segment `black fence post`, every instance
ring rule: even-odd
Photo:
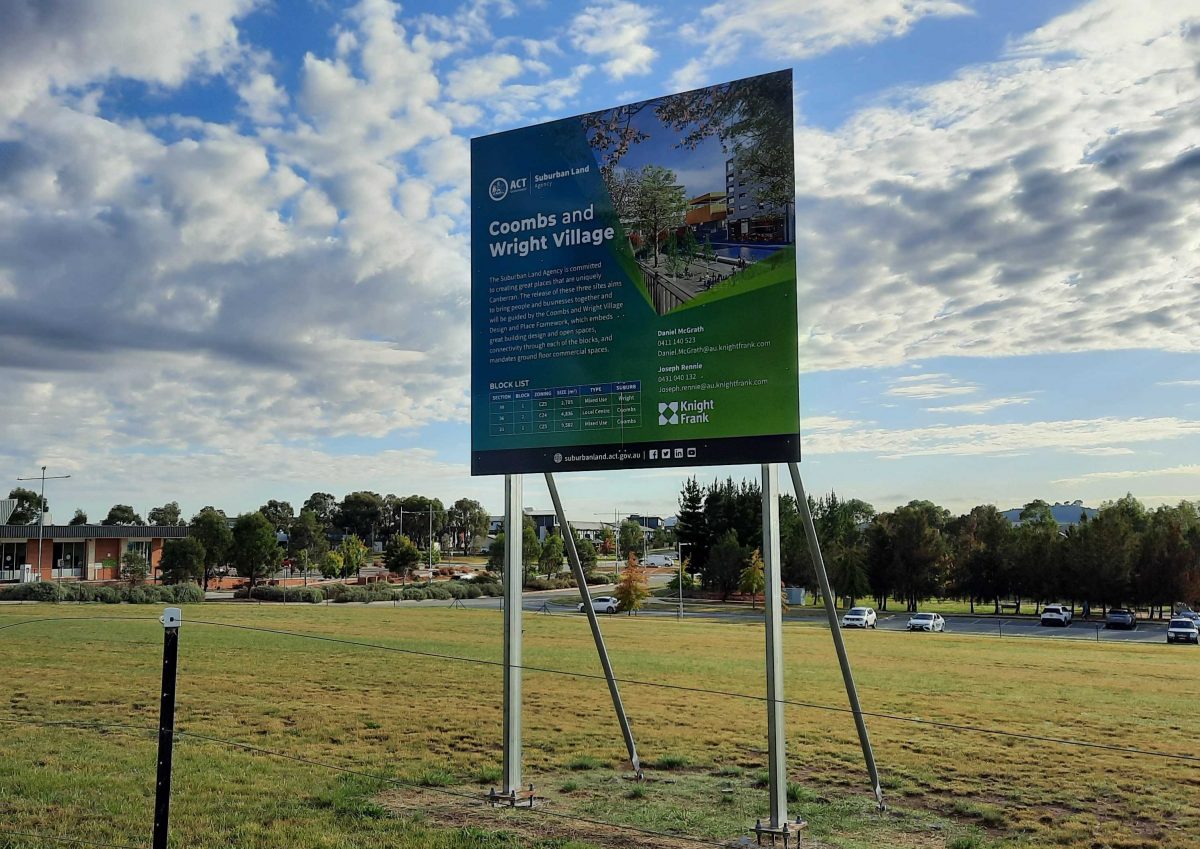
[[[160,620],[164,627],[164,642],[158,747],[157,771],[152,849],[167,849],[168,843],[170,796],[174,729],[178,640],[182,617],[180,608],[166,608]]]

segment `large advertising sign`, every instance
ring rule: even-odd
[[[791,71],[783,71],[472,140],[472,473],[479,474],[795,461],[799,459],[799,420],[792,93]]]

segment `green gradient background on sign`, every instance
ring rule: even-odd
[[[472,451],[585,446],[660,440],[710,440],[715,438],[797,434],[799,425],[797,312],[794,249],[789,247],[663,317],[657,315],[646,292],[627,237],[614,209],[579,117],[472,140],[473,252]],[[624,304],[611,321],[597,324],[600,337],[612,333],[608,354],[504,364],[488,363],[490,277],[601,262],[602,280],[620,282],[613,295]],[[528,379],[528,389],[633,380],[641,381],[641,426],[633,427],[490,437],[490,382]],[[604,245],[554,249],[521,257],[492,257],[487,245],[497,239],[488,234],[488,223],[586,207],[593,203],[596,217],[581,227],[615,227],[617,237]],[[704,326],[695,343],[703,345],[770,340],[770,347],[683,357],[659,358],[659,330]],[[766,385],[665,393],[659,391],[659,366],[701,361],[700,382],[767,379]],[[714,401],[709,423],[659,426],[658,402]],[[495,202],[488,197],[488,184],[497,176],[529,178],[529,190]],[[532,175],[589,164],[589,173],[554,179],[545,190],[533,191]],[[566,229],[560,225],[531,235],[548,234]]]

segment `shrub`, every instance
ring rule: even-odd
[[[589,585],[593,585],[606,584],[611,582],[611,576],[592,572],[585,574],[585,582]]]
[[[442,585],[452,598],[459,599],[463,599],[468,597],[468,587],[460,582],[452,581]]]
[[[480,587],[473,585],[466,586],[466,598],[473,599],[482,597],[483,593]]]
[[[370,601],[392,601],[395,597],[395,593],[390,585],[384,582],[377,582],[366,586],[366,593]]]
[[[421,601],[428,598],[427,591],[417,587],[408,587],[403,590],[401,594],[401,599],[411,601]]]
[[[132,604],[141,604],[150,603],[151,599],[146,592],[146,588],[134,586],[136,587],[126,588],[123,593],[124,600]]]
[[[452,596],[451,592],[445,587],[441,585],[432,585],[425,592],[427,598],[435,600],[450,600]]]
[[[367,591],[361,587],[346,587],[344,591],[332,600],[337,603],[349,603],[353,602],[358,603],[366,602],[371,600]]]
[[[108,586],[103,586],[96,589],[96,601],[102,602],[108,604],[116,604],[122,601],[121,593],[115,588]]]
[[[204,591],[198,584],[192,583],[184,583],[173,586],[173,590],[174,602],[180,604],[187,604],[200,603],[204,601]]]

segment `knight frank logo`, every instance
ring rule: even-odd
[[[710,399],[696,401],[658,402],[658,425],[663,426],[685,424],[704,424],[710,421],[709,413],[715,409],[715,402]]]

